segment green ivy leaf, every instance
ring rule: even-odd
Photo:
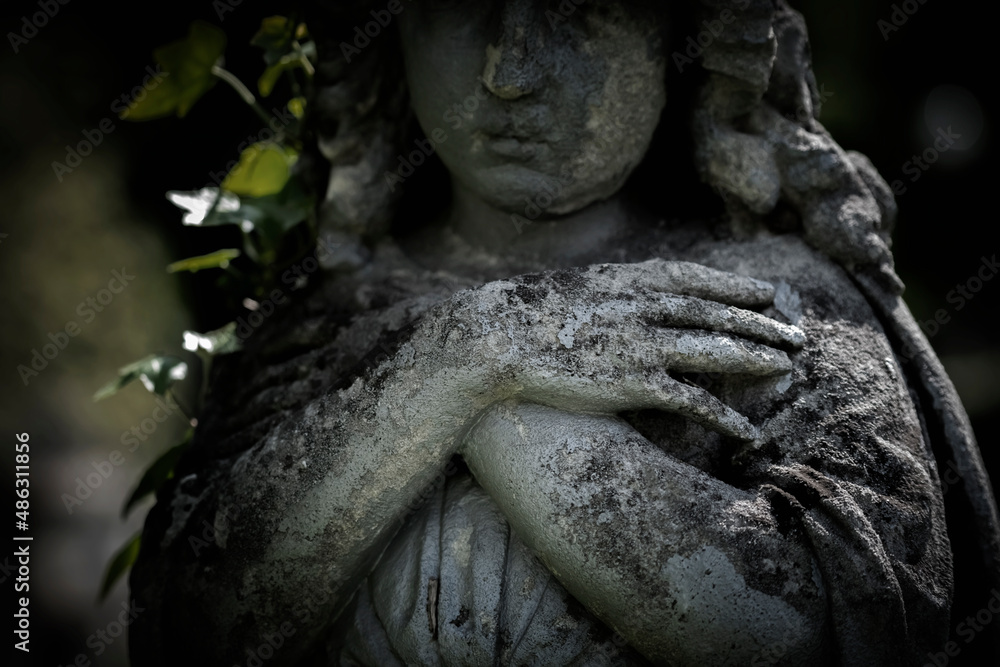
[[[105,385],[94,394],[93,401],[100,401],[116,393],[129,384],[136,380],[140,380],[149,392],[162,396],[171,388],[174,383],[184,379],[187,373],[187,364],[178,358],[171,356],[151,355],[119,369],[117,378]]]
[[[248,240],[253,240],[262,253],[261,259],[266,264],[273,261],[285,238],[293,228],[308,218],[314,206],[313,200],[305,193],[297,179],[291,179],[282,191],[274,195],[258,198],[246,203],[245,208],[258,211],[253,222],[253,235],[248,235]]]
[[[264,60],[269,66],[277,62],[292,49],[292,43],[294,38],[293,29],[293,23],[285,16],[272,16],[263,19],[260,28],[251,40],[251,44],[265,50]],[[304,28],[304,24],[299,26]]]
[[[189,429],[183,441],[165,452],[153,463],[148,467],[122,509],[122,517],[125,518],[136,504],[149,495],[156,493],[166,481],[173,477],[174,469],[181,456],[190,446],[193,435],[193,429]]]
[[[205,201],[217,199],[218,189],[208,188],[201,191],[185,192],[176,191],[168,193],[168,198],[181,208],[185,208],[188,212],[184,217],[184,224],[199,226],[215,226],[231,224],[240,226],[244,233],[251,233],[276,224],[283,234],[307,217],[312,208],[312,199],[305,195],[295,183],[295,179],[291,179],[281,193],[260,197],[239,197],[225,192],[215,207]]]
[[[140,549],[141,531],[133,536],[112,558],[104,577],[99,596],[100,601],[104,600],[117,581],[129,570],[136,560]]]
[[[298,154],[294,149],[271,142],[258,142],[250,146],[241,153],[239,162],[229,173],[220,185],[223,189],[241,196],[262,197],[278,193],[284,188],[291,175],[291,168],[298,159]]]
[[[183,332],[184,341],[183,346],[185,350],[195,352],[204,351],[210,355],[225,354],[237,351],[241,348],[241,341],[236,335],[236,322],[231,322],[218,329],[203,334],[198,332],[188,331]]]
[[[226,224],[231,223],[238,224],[239,221],[211,222],[218,214],[230,213],[240,210],[240,198],[234,194],[222,192],[217,188],[208,187],[197,191],[167,191],[166,196],[169,201],[178,207],[186,210],[182,221],[184,225],[201,226],[211,226],[215,224]]]
[[[187,37],[156,49],[152,56],[162,69],[166,77],[155,87],[150,88],[142,99],[135,99],[121,117],[130,120],[146,120],[162,117],[174,113],[179,117],[184,117],[201,96],[215,85],[218,80],[211,70],[223,55],[226,44],[225,32],[204,21],[195,21],[190,27]]]
[[[292,114],[298,119],[300,120],[304,117],[307,101],[305,97],[295,97],[288,101],[287,107]]]
[[[294,227],[308,218],[313,208],[313,200],[302,188],[297,178],[290,178],[280,192],[260,197],[241,197],[213,188],[190,192],[175,191],[167,193],[168,199],[185,210],[184,223],[200,226],[212,226],[232,224],[239,226],[244,235],[244,251],[251,260],[261,265],[267,265],[274,262],[286,236]]]
[[[201,270],[213,268],[220,268],[224,269],[228,266],[230,261],[240,256],[241,252],[237,249],[224,249],[208,254],[189,258],[172,263],[167,266],[167,271],[171,273],[183,271],[188,271],[193,273]]]
[[[265,69],[258,81],[258,89],[262,97],[268,97],[271,93],[279,78],[284,72],[293,70],[297,68],[305,68],[304,62],[304,58],[301,54],[293,53],[282,57],[274,64]]]

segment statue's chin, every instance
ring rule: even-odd
[[[617,194],[625,182],[627,175],[610,181],[600,182],[585,182],[568,177],[553,176],[519,164],[505,164],[479,171],[473,179],[464,179],[464,185],[492,207],[511,215],[517,215],[532,219],[549,219],[579,212],[594,203],[606,200]]]

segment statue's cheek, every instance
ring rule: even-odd
[[[580,186],[567,195],[565,208],[569,208],[574,194],[582,200],[575,202],[576,208],[610,196],[620,188],[645,155],[661,116],[666,100],[664,60],[647,49],[640,33],[635,34],[618,25],[602,27],[598,35],[583,43],[583,59],[590,62],[577,66],[590,72],[586,82],[580,81],[577,90],[573,91],[577,115],[569,115],[575,122],[578,140],[574,151],[564,164],[571,180]]]

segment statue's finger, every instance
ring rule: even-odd
[[[536,363],[519,370],[517,398],[560,409],[613,414],[628,410],[654,409],[682,415],[725,435],[747,441],[754,440],[759,432],[748,419],[701,388],[672,379],[665,371],[634,368],[624,369],[606,357],[590,365],[587,374],[571,374],[553,364]]]
[[[772,376],[789,372],[792,368],[791,361],[783,351],[729,334],[696,330],[670,329],[664,330],[654,329],[645,340],[632,342],[636,347],[635,353],[640,355],[652,367],[658,367],[677,372],[693,372],[739,374],[758,376]]]
[[[734,334],[773,346],[784,348],[800,348],[805,342],[805,334],[799,328],[781,323],[755,312],[697,298],[659,295],[653,307],[648,313],[648,317],[657,322],[672,327],[693,328]]]
[[[648,396],[651,403],[648,408],[662,410],[683,416],[724,435],[751,442],[759,436],[758,429],[744,416],[731,408],[702,388],[675,380],[666,373],[656,373],[649,379]]]
[[[771,283],[693,263],[656,260],[651,260],[637,266],[646,267],[648,277],[645,281],[650,288],[658,291],[691,296],[736,306],[751,308],[765,306],[773,302],[775,290]]]

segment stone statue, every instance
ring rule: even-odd
[[[816,121],[818,99],[804,23],[782,0],[573,2],[419,0],[390,4],[392,25],[380,39],[359,47],[355,30],[383,9],[363,2],[319,4],[310,20],[323,54],[312,122],[319,141],[308,170],[324,193],[318,273],[236,353],[218,359],[194,446],[151,512],[130,584],[140,608],[129,643],[136,665],[597,665],[913,665],[944,649],[958,612],[984,604],[1000,570],[996,509],[968,422],[938,361],[902,303],[888,243],[896,208],[888,188],[864,156],[843,151]],[[962,491],[943,494],[936,470],[949,459],[963,472]]]

